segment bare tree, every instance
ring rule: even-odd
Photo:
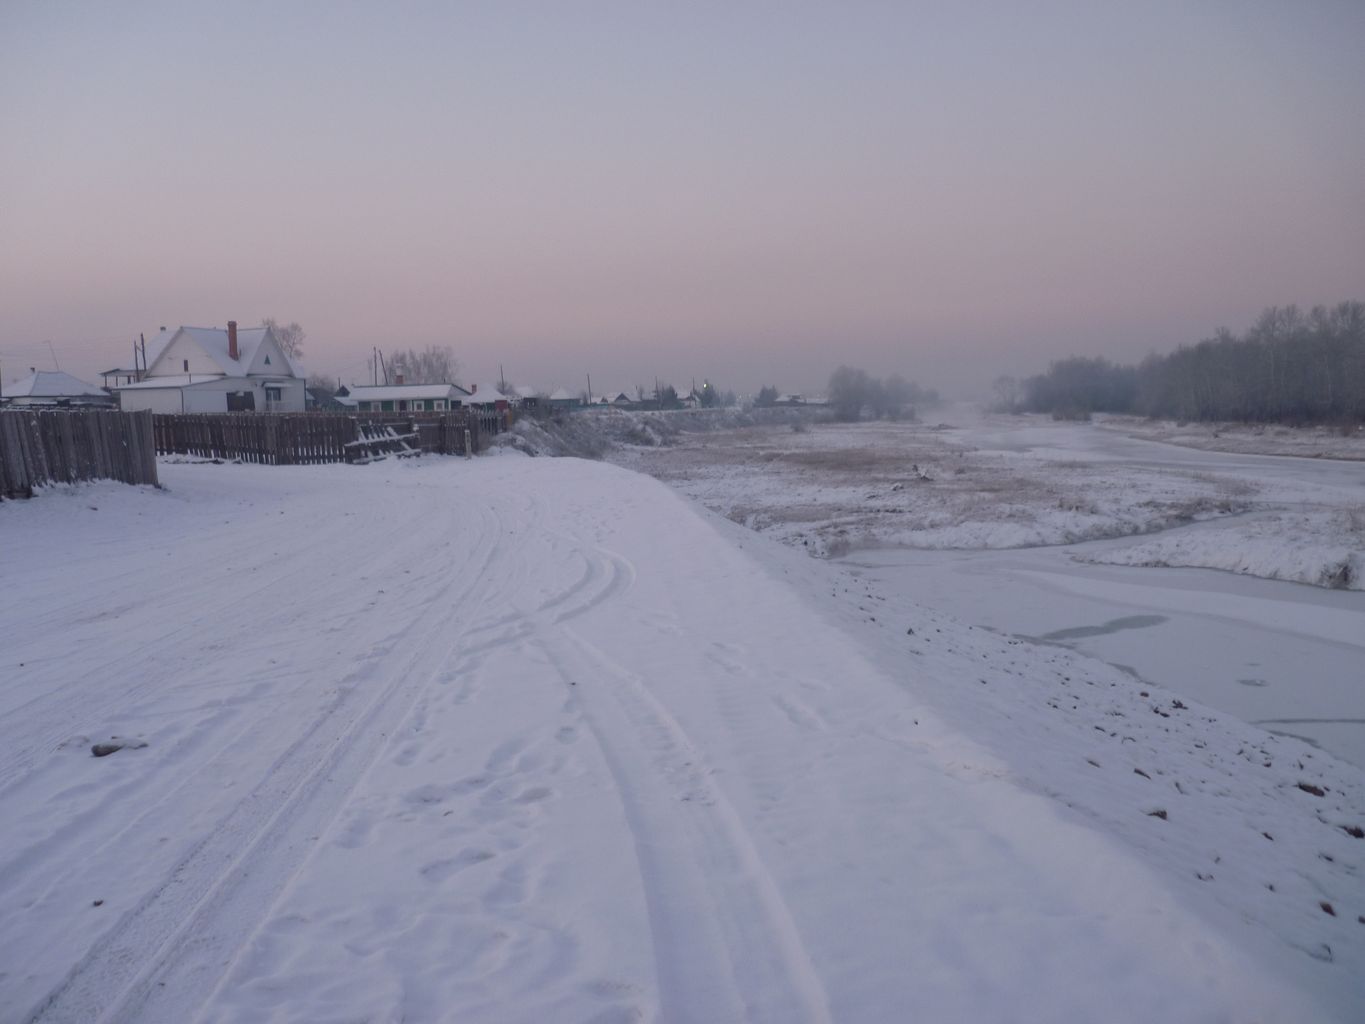
[[[303,355],[303,343],[307,334],[298,322],[292,322],[286,325],[281,325],[274,317],[267,317],[261,322],[261,326],[269,328],[286,355],[293,359],[301,359]]]
[[[427,384],[453,383],[459,371],[459,362],[455,357],[453,349],[448,346],[429,345],[426,349],[420,351],[413,349],[395,352],[389,361],[393,374],[402,374],[405,383],[414,384],[420,383]]]
[[[838,420],[855,421],[860,418],[863,408],[868,400],[871,381],[866,371],[846,366],[840,366],[831,374],[827,388],[828,402]]]
[[[338,383],[336,379],[328,376],[316,373],[311,373],[307,376],[306,383],[307,388],[312,389],[325,391],[329,394],[333,394],[337,389]]]
[[[992,406],[993,411],[1012,413],[1019,410],[1021,399],[1021,385],[1017,378],[1007,375],[1003,375],[996,378],[993,385],[995,400]]]

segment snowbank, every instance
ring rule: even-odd
[[[1250,454],[1355,460],[1365,460],[1365,430],[1360,425],[1293,427],[1278,424],[1206,423],[1189,423],[1102,414],[1094,418],[1097,425],[1129,436],[1210,451]]]
[[[1087,560],[1118,565],[1203,567],[1330,588],[1365,590],[1365,509],[1342,508],[1333,510],[1268,512],[1244,518],[1234,530],[1181,530],[1127,547],[1111,549]]]

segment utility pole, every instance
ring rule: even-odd
[[[591,405],[593,398],[590,373],[586,374],[588,388],[587,393],[587,404]]]
[[[500,378],[499,383],[500,385],[499,390],[506,396],[506,389],[505,374],[503,368],[503,364],[499,363],[499,368]]]
[[[53,346],[50,340],[46,340],[46,343],[52,355],[55,369],[60,371],[60,366]]]
[[[142,363],[141,373],[136,377],[140,381],[145,378],[148,368],[145,344],[145,334],[140,332]]]

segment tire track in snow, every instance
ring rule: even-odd
[[[277,591],[281,584],[300,575],[300,564],[316,557],[319,550],[326,551],[327,562],[333,557],[321,541],[305,551],[263,555],[260,563],[277,569],[265,575],[263,583],[245,592],[231,588],[224,591],[226,597],[208,602],[193,619],[142,643],[124,657],[99,658],[100,678],[134,680],[120,687],[103,686],[91,694],[87,677],[75,676],[63,683],[43,688],[41,693],[6,711],[4,721],[22,724],[22,730],[13,735],[6,734],[0,746],[0,799],[11,792],[40,767],[40,757],[70,738],[74,727],[71,701],[72,692],[85,685],[87,692],[80,694],[80,720],[87,722],[107,720],[116,708],[125,707],[163,683],[167,650],[203,631],[207,622],[234,621],[237,636],[251,636],[265,621],[277,626],[277,609],[269,605],[259,619],[242,618],[242,608],[260,612],[262,604],[258,599]],[[157,603],[164,606],[189,593],[201,594],[204,587],[201,579],[192,585],[157,594]],[[354,572],[398,558],[392,549],[371,554],[352,568]],[[403,534],[409,544],[414,543],[412,534]],[[139,585],[135,580],[120,589]]]
[[[38,904],[71,879],[61,874],[45,878],[41,874],[52,866],[48,851],[59,851],[78,841],[88,846],[87,856],[95,860],[156,820],[159,809],[173,805],[177,795],[204,777],[229,777],[239,768],[241,746],[260,742],[261,724],[259,720],[232,721],[230,702],[213,706],[224,727],[215,730],[207,726],[207,720],[162,749],[158,757],[166,764],[198,763],[198,768],[178,774],[176,783],[149,794],[143,792],[156,777],[136,777],[113,789],[98,791],[98,801],[84,800],[59,828],[13,853],[9,859],[0,863],[0,894],[23,892],[25,905]],[[336,684],[344,691],[359,685],[372,674],[374,664],[388,658],[407,632],[405,627],[375,640],[357,668]],[[239,619],[234,636],[252,636],[274,617],[270,604],[255,606],[256,617]],[[125,799],[136,799],[140,814],[119,824],[115,808]],[[2,802],[32,776],[33,766],[0,792]],[[335,611],[336,616],[350,615],[348,622],[365,614],[363,607]],[[413,555],[423,552],[423,546],[409,537]],[[425,577],[412,576],[412,585],[420,584]],[[254,699],[243,699],[243,705],[254,703]]]
[[[577,709],[593,735],[615,782],[633,838],[648,912],[663,1020],[711,1021],[831,1022],[829,1001],[779,889],[758,854],[739,815],[711,779],[702,754],[640,676],[621,667],[563,623],[627,589],[635,569],[623,558],[576,545],[596,570],[592,575],[611,581],[598,588],[599,598],[568,614],[552,607],[541,617],[536,640],[576,698]]]
[[[54,990],[23,1019],[31,1024],[48,1021],[189,1020],[233,963],[234,958],[312,850],[311,839],[322,832],[410,710],[418,695],[446,668],[459,647],[461,633],[447,643],[430,643],[428,637],[475,600],[486,596],[464,587],[468,579],[481,577],[504,549],[498,544],[498,524],[488,509],[480,509],[480,535],[474,551],[472,572],[447,573],[445,587],[402,634],[413,639],[412,653],[403,659],[368,703],[355,698],[363,692],[357,686],[338,699],[274,764],[265,778],[207,835],[186,853],[165,881],[103,934]]]

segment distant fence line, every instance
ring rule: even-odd
[[[125,412],[104,410],[39,411],[27,410],[0,410],[0,497],[30,497],[34,488],[45,484],[109,478],[131,484],[158,484],[152,414],[148,412]]]
[[[405,413],[183,414],[173,415],[107,410],[40,411],[0,409],[0,498],[30,497],[35,487],[50,483],[107,478],[133,484],[158,484],[156,454],[189,454],[205,458],[282,465],[363,461],[364,448],[351,444],[361,438],[361,423],[383,423],[416,435],[413,446],[429,453],[464,455],[467,441],[475,453],[486,447],[488,438],[507,428],[506,415],[495,411],[463,410],[441,413]]]
[[[487,437],[505,428],[505,421],[499,413],[484,414],[470,409],[441,413],[333,413],[329,412],[154,415],[155,445],[157,454],[187,454],[201,457],[280,465],[288,465],[360,461],[364,456],[363,449],[352,443],[361,439],[360,423],[384,423],[418,435],[413,446],[432,453],[464,455],[467,432],[474,453],[487,446]]]

